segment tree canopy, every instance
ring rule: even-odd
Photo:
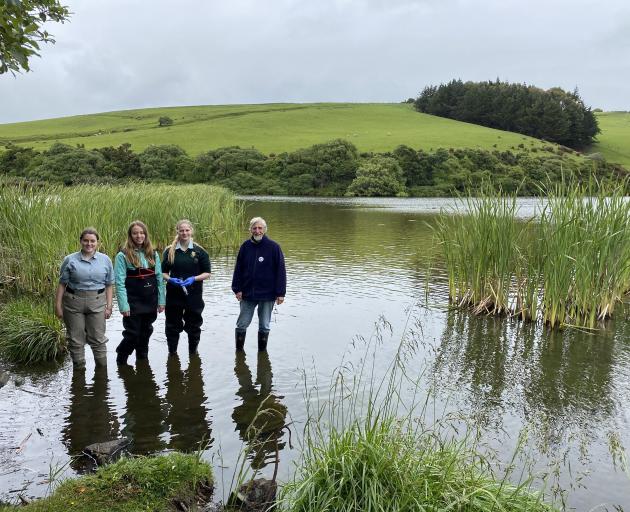
[[[447,84],[426,87],[414,102],[416,110],[425,113],[494,128],[515,132],[564,145],[576,149],[580,149],[591,144],[600,130],[595,116],[590,107],[586,107],[577,90],[569,93],[559,88],[545,90],[523,84],[512,84],[499,81],[477,82],[463,82],[459,80],[453,80]]]
[[[55,43],[53,36],[44,29],[44,24],[50,21],[62,23],[70,18],[70,13],[67,7],[60,4],[59,0],[0,0],[0,75],[9,72],[13,73],[30,70],[29,59],[34,56],[39,56],[40,43]]]

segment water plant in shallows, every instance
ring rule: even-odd
[[[546,198],[540,200],[538,218],[525,221],[517,217],[515,196],[488,193],[478,198],[461,199],[460,207],[467,215],[443,213],[436,226],[437,238],[442,248],[447,268],[451,301],[459,308],[470,308],[475,313],[516,315],[524,320],[540,320],[552,327],[571,325],[592,328],[613,314],[616,306],[630,287],[630,202],[623,196],[626,184],[606,185],[592,182],[587,184],[557,185],[546,189]]]
[[[54,314],[52,310],[52,302],[48,303],[21,298],[12,300],[2,306],[0,313],[0,356],[13,362],[27,364],[34,364],[48,361],[59,360],[67,353],[67,343],[62,323]]]
[[[338,512],[373,511],[406,512],[447,510],[486,511],[552,511],[557,509],[546,503],[542,492],[534,490],[535,476],[530,474],[513,475],[511,463],[505,471],[481,449],[473,422],[467,422],[462,416],[435,417],[435,394],[421,392],[417,371],[410,371],[407,362],[414,347],[404,339],[391,365],[382,377],[375,375],[373,359],[382,356],[380,347],[369,345],[362,363],[358,365],[345,361],[334,374],[330,388],[321,395],[317,388],[307,397],[307,419],[300,441],[302,453],[295,465],[295,474],[282,488],[277,510],[289,512],[333,511]]]

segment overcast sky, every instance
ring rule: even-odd
[[[571,91],[577,86],[586,105],[607,110],[630,110],[630,1],[624,0],[244,0],[66,0],[73,14],[69,24],[48,26],[58,42],[43,48],[42,57],[33,59],[31,73],[0,75],[0,123],[143,107],[243,103],[344,101],[359,102],[396,102],[418,94],[426,85],[443,83],[455,78],[476,81],[494,79],[531,84],[544,88],[558,86]]]

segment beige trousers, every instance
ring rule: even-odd
[[[106,365],[106,344],[108,340],[105,334],[105,316],[106,296],[104,292],[99,294],[95,291],[85,291],[77,290],[73,293],[65,292],[62,299],[64,324],[66,325],[69,350],[75,367],[80,368],[85,367],[85,343],[89,344],[92,350],[96,364],[101,365]]]

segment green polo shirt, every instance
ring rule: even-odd
[[[176,249],[173,263],[169,262],[168,255],[168,249],[163,253],[162,269],[164,273],[168,273],[172,277],[184,279],[198,275],[205,272],[211,273],[211,265],[208,253],[198,245],[193,243],[191,248],[190,244],[187,249],[181,248]],[[196,282],[195,285],[201,285],[201,282]]]

